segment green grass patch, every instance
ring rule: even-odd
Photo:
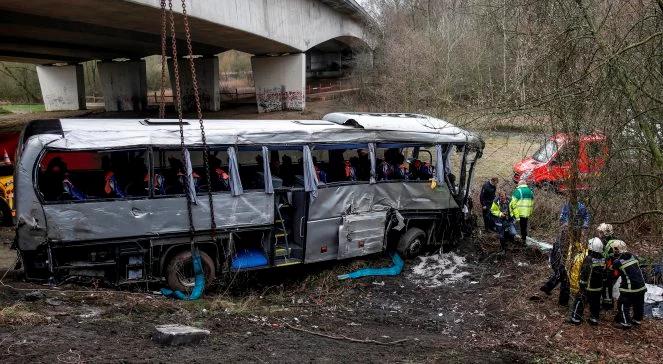
[[[42,104],[8,104],[0,106],[0,113],[19,113],[17,114],[30,113],[41,112],[45,111],[45,106]]]

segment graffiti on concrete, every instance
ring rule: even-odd
[[[268,89],[261,89],[256,91],[256,96],[259,112],[269,112],[283,110],[303,110],[304,106],[304,95],[303,91],[287,91],[284,86]]]

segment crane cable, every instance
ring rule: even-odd
[[[172,0],[167,0],[168,10],[166,8],[166,0],[161,0],[161,84],[159,108],[159,117],[163,119],[165,115],[165,96],[167,49],[167,31],[166,26],[168,21],[170,28],[170,35],[175,91],[173,100],[178,114],[178,121],[180,137],[181,156],[186,168],[187,155],[185,143],[179,65],[177,53],[177,45],[176,28]],[[194,60],[190,29],[186,7],[186,0],[182,0],[182,10],[189,65],[194,94],[195,105],[201,134],[201,140],[203,148],[203,162],[206,173],[208,198],[210,213],[210,236],[212,241],[216,241],[216,227],[209,162],[209,148],[207,144]],[[190,191],[191,187],[187,177],[184,184],[187,207],[190,241],[193,261],[195,246],[195,230],[192,207],[193,202],[192,197],[196,190]]]

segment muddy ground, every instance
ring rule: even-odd
[[[515,246],[504,255],[491,254],[497,247],[496,237],[481,235],[465,242],[453,253],[425,258],[428,269],[417,259],[408,262],[401,276],[338,281],[336,275],[363,266],[389,265],[389,258],[380,256],[336,264],[321,264],[235,276],[230,286],[217,287],[201,300],[193,302],[175,301],[153,293],[158,286],[136,287],[123,291],[84,285],[66,285],[54,288],[25,283],[13,271],[4,278],[0,293],[0,361],[5,363],[20,362],[162,362],[166,361],[317,362],[558,362],[577,361],[630,362],[659,362],[663,351],[663,321],[648,320],[638,330],[622,331],[611,326],[612,315],[604,313],[599,328],[584,325],[577,327],[564,323],[566,309],[556,304],[556,297],[546,297],[537,290],[548,273],[544,255],[535,250]],[[156,324],[187,324],[209,329],[212,335],[200,344],[182,347],[162,347],[150,340]],[[441,273],[436,276],[416,275],[422,271]]]

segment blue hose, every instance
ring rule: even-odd
[[[193,249],[191,255],[192,253],[193,268],[195,276],[195,282],[193,290],[189,296],[179,291],[174,291],[170,289],[164,288],[160,289],[162,294],[167,297],[173,297],[182,300],[186,300],[190,301],[197,300],[202,297],[204,291],[205,283],[205,276],[200,255],[198,249]]]
[[[369,276],[396,276],[400,274],[404,266],[404,262],[397,252],[393,252],[391,256],[393,263],[390,267],[374,268],[365,268],[354,271],[346,274],[339,275],[336,277],[340,280],[348,279],[352,279]]]

